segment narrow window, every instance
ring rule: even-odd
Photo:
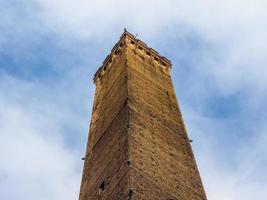
[[[131,188],[129,191],[129,198],[130,200],[133,194],[133,190]]]
[[[131,166],[131,161],[129,159],[127,162],[128,166]]]
[[[166,93],[169,98],[169,92],[167,91]]]
[[[105,186],[105,182],[103,181],[100,186],[99,189],[98,194],[100,197],[101,194],[104,190]]]

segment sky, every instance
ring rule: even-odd
[[[193,141],[193,149],[205,189],[209,200],[266,200],[267,196],[267,73],[267,0],[186,0],[144,0],[29,0],[25,1],[13,0],[0,0],[0,177],[0,200],[69,200],[78,199],[83,163],[81,159],[84,155],[86,146],[94,92],[93,75],[119,38],[125,28],[153,48],[173,62],[172,78],[189,136]]]

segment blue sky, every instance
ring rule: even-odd
[[[194,140],[193,147],[203,181],[209,200],[265,200],[267,195],[267,125],[266,121],[267,113],[267,26],[266,1],[260,0],[204,1],[196,0],[182,1],[162,0],[133,1],[111,0],[88,1],[78,0],[32,0],[24,1],[12,0],[6,1],[0,0],[0,168],[0,200],[42,200],[77,199],[79,191],[83,163],[81,159],[85,152],[94,91],[92,77],[125,28],[134,34],[138,33],[138,37],[173,62],[172,76],[175,89],[190,137]]]

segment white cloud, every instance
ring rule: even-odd
[[[195,154],[197,159],[202,177],[204,181],[204,185],[209,199],[224,200],[234,200],[238,199],[247,200],[253,199],[262,200],[266,199],[266,191],[263,189],[267,187],[265,168],[267,163],[266,144],[266,132],[267,128],[266,126],[258,127],[254,127],[254,132],[258,131],[259,133],[248,139],[243,139],[241,134],[236,141],[234,134],[235,130],[225,121],[202,116],[198,113],[193,111],[189,107],[185,106],[185,117],[187,121],[191,126],[188,126],[188,130],[191,136],[194,140],[193,146],[195,150]],[[221,137],[222,133],[226,136],[228,141],[227,143]]]
[[[200,70],[206,71],[208,75],[214,77],[222,90],[235,90],[246,84],[256,84],[266,89],[266,78],[267,74],[265,65],[267,56],[266,54],[267,50],[266,34],[267,30],[267,15],[264,9],[267,5],[266,1],[260,0],[253,1],[249,0],[243,1],[215,1],[209,0],[204,2],[199,0],[183,1],[164,1],[158,0],[150,1],[130,1],[114,0],[106,1],[102,0],[94,1],[71,1],[59,0],[55,1],[49,0],[38,0],[41,12],[43,22],[48,29],[64,36],[78,38],[82,40],[103,39],[107,40],[111,38],[117,37],[124,27],[128,28],[134,32],[138,32],[145,38],[152,38],[157,41],[171,39],[177,35],[183,35],[189,33],[184,31],[184,25],[192,31],[198,34],[201,39],[223,50],[221,60],[217,60],[213,57],[212,52],[207,52],[203,51],[203,57],[199,64]]]
[[[52,129],[49,120],[46,129],[35,120],[33,117],[36,115],[13,105],[1,105],[1,110],[6,112],[1,114],[1,143],[0,141],[1,149],[0,153],[1,161],[0,172],[1,198],[4,199],[58,199],[73,199],[77,198],[78,188],[76,183],[80,180],[80,176],[77,176],[77,171],[78,161],[75,153],[68,150],[64,147],[61,140],[48,137],[43,136],[43,132],[52,131],[56,135],[58,130]],[[40,122],[44,123],[45,119]]]
[[[81,103],[82,101],[69,102],[73,98],[65,94],[71,91],[81,97],[79,92],[73,90],[75,87],[75,81],[71,81],[72,86],[66,91],[64,89],[67,82],[61,82],[57,81],[57,85],[53,88],[48,82],[28,81],[18,79],[5,74],[1,73],[0,88],[1,88],[0,101],[0,133],[1,137],[0,144],[0,195],[1,199],[25,199],[30,200],[41,199],[45,200],[49,199],[53,200],[64,199],[77,199],[81,174],[82,163],[81,159],[83,150],[71,147],[66,140],[77,140],[79,145],[86,143],[87,123],[85,112],[75,113],[76,109],[76,103]],[[65,78],[70,77],[66,74],[62,74]],[[84,107],[84,104],[80,104],[79,107]]]

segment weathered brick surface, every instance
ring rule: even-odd
[[[147,48],[142,42],[135,39],[128,33],[124,33],[119,42],[113,49],[111,55],[107,58],[102,67],[95,76],[96,91],[88,144],[80,193],[80,200],[95,200],[99,199],[118,200],[134,199],[143,200],[205,200],[206,198],[187,134],[176,98],[170,75],[170,63],[152,50]]]

